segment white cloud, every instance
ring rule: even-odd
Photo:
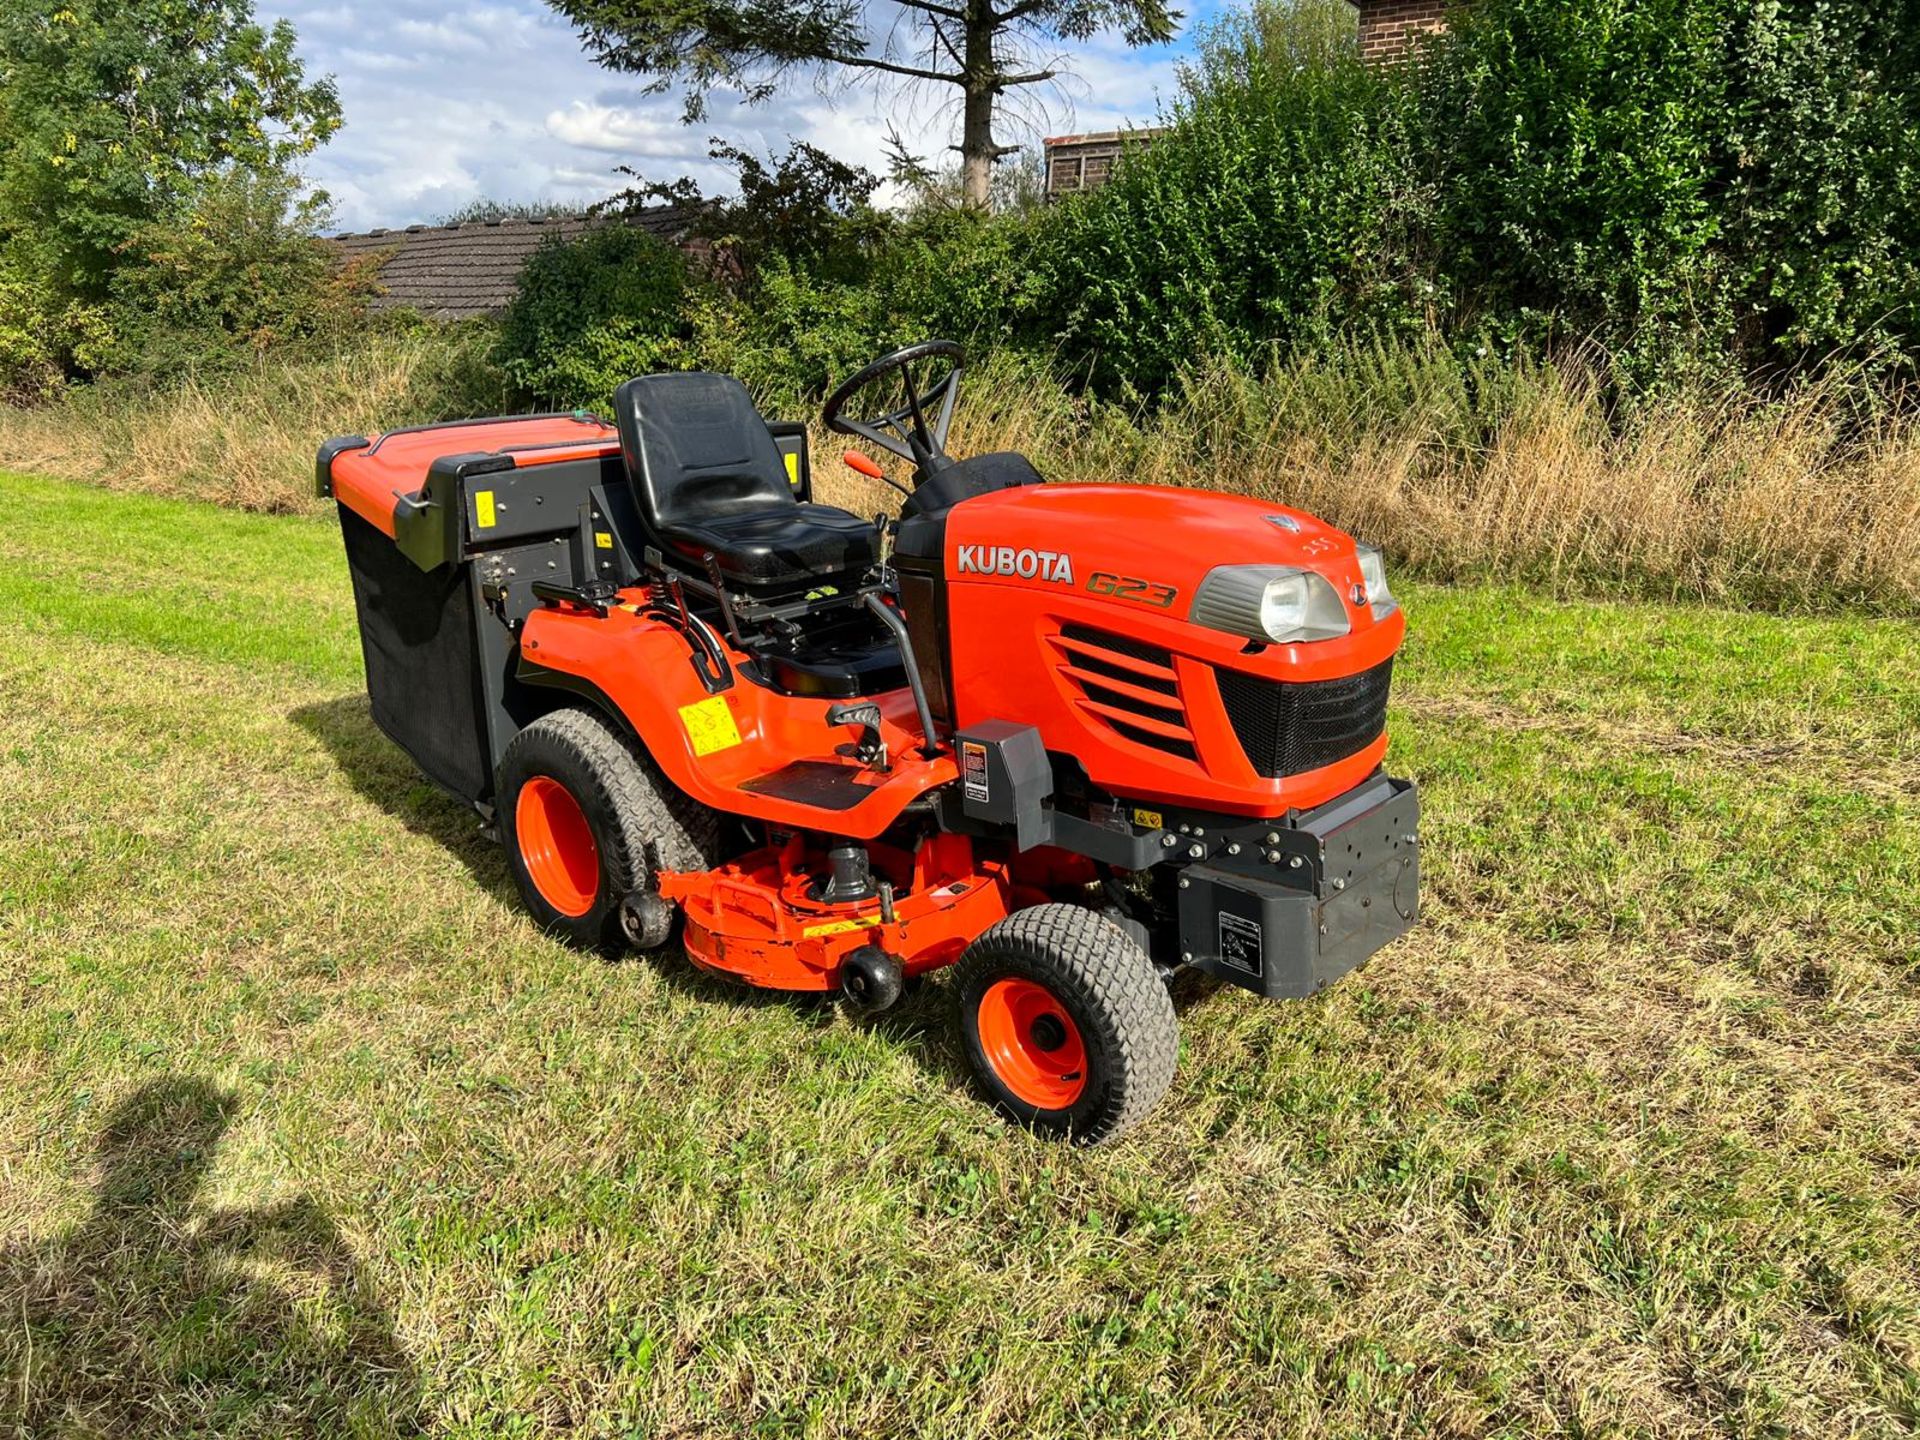
[[[349,48],[340,52],[344,63],[357,73],[388,71],[417,71],[425,68],[425,61],[417,55],[374,51],[357,48]]]
[[[958,110],[940,86],[895,93],[831,73],[753,108],[711,95],[708,121],[683,126],[678,95],[645,93],[639,78],[606,72],[583,54],[576,32],[538,0],[499,0],[466,9],[420,0],[264,0],[262,19],[286,16],[297,28],[309,73],[336,76],[346,124],[308,164],[309,181],[334,196],[337,226],[354,230],[429,221],[479,198],[589,204],[625,187],[614,166],[629,163],[651,181],[690,175],[708,189],[725,189],[731,174],[706,158],[710,136],[765,153],[802,138],[843,159],[883,171],[888,124],[896,125],[915,152],[946,160]],[[1166,47],[1136,53],[1108,38],[1075,48],[1068,62],[1078,78],[1044,96],[1028,94],[1003,123],[1005,141],[1036,144],[1042,134],[1153,122],[1160,101],[1173,91],[1173,53]]]
[[[545,119],[546,133],[570,145],[628,156],[705,158],[705,146],[694,138],[698,133],[671,116],[660,114],[660,106],[639,107],[574,100],[566,109],[550,112]]]

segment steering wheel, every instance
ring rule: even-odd
[[[862,368],[835,389],[825,402],[822,419],[829,430],[858,437],[914,463],[924,475],[945,466],[945,445],[965,363],[963,347],[954,341],[934,339],[903,347]],[[843,414],[848,402],[873,383],[898,371],[905,405],[859,421]],[[931,383],[915,384],[914,367],[922,361],[934,361]]]

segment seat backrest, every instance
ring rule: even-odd
[[[626,381],[616,392],[615,407],[624,460],[637,506],[647,526],[658,531],[745,512],[796,506],[776,442],[743,385],[729,376],[691,372],[649,375]]]

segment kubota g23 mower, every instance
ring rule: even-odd
[[[658,948],[677,932],[692,963],[757,987],[839,994],[860,1010],[884,1010],[912,977],[955,963],[960,1035],[986,1094],[1016,1120],[1093,1144],[1135,1123],[1168,1089],[1178,1044],[1168,981],[1189,966],[1268,997],[1309,997],[1412,925],[1418,888],[1415,789],[1381,771],[1390,670],[1405,627],[1377,552],[1306,515],[1252,498],[1157,486],[1047,485],[1020,454],[946,455],[962,366],[960,346],[937,340],[897,350],[853,376],[827,400],[823,423],[911,463],[912,489],[891,523],[812,502],[806,427],[763,420],[740,383],[714,374],[651,374],[620,387],[614,426],[583,413],[478,420],[329,440],[318,452],[318,486],[340,506],[375,721],[438,783],[496,823],[524,902],[544,926],[590,948]],[[848,452],[855,469],[886,478],[870,456]]]

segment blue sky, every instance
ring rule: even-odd
[[[308,179],[335,199],[335,229],[354,230],[431,221],[478,197],[588,204],[622,187],[613,167],[628,163],[652,180],[692,175],[710,189],[725,189],[726,174],[707,160],[708,136],[717,135],[763,152],[784,147],[788,135],[809,140],[836,155],[884,172],[882,147],[890,120],[922,155],[938,156],[953,137],[954,105],[946,94],[877,89],[828,76],[819,85],[804,80],[771,102],[749,108],[716,94],[703,124],[683,126],[677,95],[647,95],[636,78],[602,70],[585,57],[571,28],[537,0],[496,0],[457,10],[421,0],[281,0],[260,5],[260,17],[292,20],[310,73],[332,73],[340,88],[346,125],[307,165]],[[1135,51],[1109,39],[1070,48],[1074,82],[1029,95],[1031,112],[1002,139],[1036,144],[1043,135],[1151,122],[1172,90],[1184,43]]]

